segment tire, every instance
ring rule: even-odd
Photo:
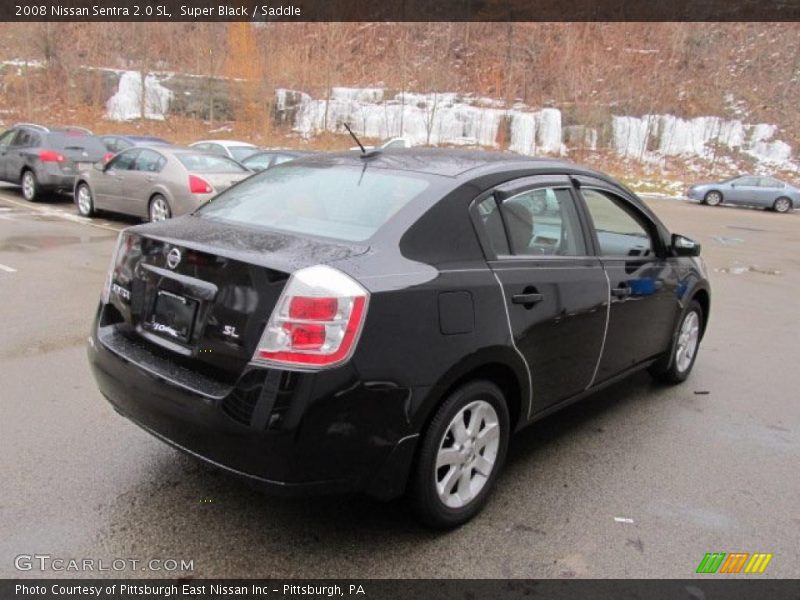
[[[75,198],[78,214],[84,217],[90,217],[94,216],[95,212],[92,193],[88,184],[82,181],[77,187],[75,191]]]
[[[449,395],[435,413],[422,439],[411,478],[410,497],[419,519],[428,526],[439,529],[451,529],[464,524],[480,512],[486,503],[505,460],[510,432],[510,420],[505,397],[497,385],[485,380],[477,380],[463,385]]]
[[[43,196],[42,192],[35,174],[32,170],[25,168],[21,175],[20,182],[23,198],[28,201],[33,202],[41,200]]]
[[[155,222],[165,220],[171,218],[172,215],[169,203],[165,197],[159,194],[155,194],[150,200],[148,213],[150,222]]]
[[[718,206],[722,203],[723,199],[722,195],[719,191],[713,190],[707,193],[704,197],[703,202],[704,203],[710,206]]]
[[[649,369],[650,374],[657,380],[670,384],[678,384],[686,380],[691,372],[698,355],[704,319],[702,307],[697,300],[692,300],[685,311],[676,329],[675,341],[668,357],[657,362]]]
[[[793,206],[792,201],[788,198],[784,197],[780,197],[775,200],[772,208],[775,212],[783,214],[788,212],[792,210]]]

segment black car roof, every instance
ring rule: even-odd
[[[380,151],[364,159],[358,151],[322,154],[302,159],[304,164],[319,164],[330,165],[334,164],[363,166],[365,162],[371,166],[382,168],[403,170],[455,178],[519,169],[538,169],[575,171],[607,177],[590,169],[558,159],[539,157],[530,157],[508,152],[496,152],[475,150],[428,148],[411,148]]]

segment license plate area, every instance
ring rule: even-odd
[[[153,308],[149,318],[146,322],[147,329],[164,338],[184,343],[188,343],[191,337],[198,310],[198,301],[166,290],[158,290],[156,296]]]
[[[92,168],[93,167],[93,163],[89,162],[78,162],[77,165],[77,170],[80,171],[84,171]]]

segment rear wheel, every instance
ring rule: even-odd
[[[704,316],[702,308],[697,300],[692,300],[682,318],[677,333],[677,337],[671,354],[668,358],[654,364],[649,370],[652,376],[661,381],[672,384],[681,383],[687,379],[693,367],[698,353]]]
[[[710,191],[705,195],[704,199],[704,203],[710,206],[717,206],[721,204],[723,199],[721,193],[717,191]]]
[[[37,201],[41,199],[42,195],[38,181],[34,172],[30,168],[23,171],[21,178],[21,188],[23,197],[29,201]]]
[[[149,209],[149,219],[151,222],[162,221],[171,218],[171,210],[168,201],[164,196],[157,194],[151,199]]]
[[[509,437],[509,415],[504,395],[498,387],[489,381],[478,380],[459,387],[443,403],[434,416],[422,440],[411,484],[411,498],[417,513],[422,521],[433,527],[444,529],[456,527],[471,519],[483,508],[505,460]]]
[[[785,213],[790,211],[793,207],[792,202],[789,198],[781,197],[776,199],[773,205],[773,211],[780,213]]]
[[[92,194],[88,184],[82,182],[78,186],[75,193],[75,199],[79,214],[85,217],[89,217],[93,216],[95,212]]]

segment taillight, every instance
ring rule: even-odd
[[[104,304],[108,304],[110,299],[110,293],[114,276],[116,273],[117,265],[122,247],[125,246],[125,250],[129,249],[132,242],[133,238],[123,230],[118,237],[116,246],[112,256],[106,279],[101,294],[101,302]]]
[[[112,152],[108,152],[103,156],[102,160],[102,164],[106,164],[116,155]]]
[[[369,294],[362,286],[350,277],[332,267],[318,265],[297,271],[290,278],[268,322],[253,358],[253,362],[277,366],[311,369],[335,366],[347,361],[353,353],[365,320]]]
[[[39,159],[43,162],[65,162],[66,158],[60,153],[56,151],[52,150],[41,150],[39,153]]]
[[[212,193],[213,189],[209,183],[203,179],[199,177],[194,175],[189,175],[189,184],[190,192],[195,194],[200,193]]]

